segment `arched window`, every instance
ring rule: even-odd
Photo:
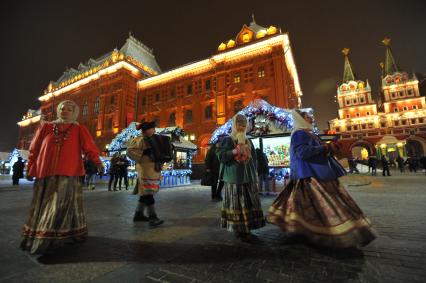
[[[94,109],[94,114],[97,115],[99,114],[100,99],[101,98],[97,97],[95,102]]]
[[[169,126],[172,127],[176,126],[176,116],[175,112],[174,112],[170,114],[169,119]]]
[[[192,115],[192,110],[189,109],[185,111],[185,123],[192,123],[193,118]]]
[[[212,105],[210,105],[206,107],[204,111],[205,120],[206,119],[212,119],[213,114],[212,111]]]

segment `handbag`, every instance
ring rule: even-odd
[[[217,182],[215,176],[210,172],[205,172],[201,179],[201,185],[204,186],[212,186]]]

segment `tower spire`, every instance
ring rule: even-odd
[[[383,69],[384,75],[385,76],[395,73],[400,71],[395,61],[390,48],[390,43],[391,39],[386,37],[382,40],[382,42],[386,47],[385,60]]]
[[[342,51],[342,52],[345,57],[344,69],[343,78],[343,82],[353,81],[355,80],[355,76],[353,72],[351,64],[349,60],[348,56],[350,49],[348,48],[344,48]]]
[[[252,20],[251,24],[256,24],[254,13],[252,13]]]

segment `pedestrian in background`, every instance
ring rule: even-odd
[[[12,169],[13,169],[12,180],[13,185],[19,185],[19,179],[24,177],[23,171],[24,172],[25,163],[22,158],[23,157],[18,157],[17,161],[13,164]]]
[[[370,156],[368,160],[368,165],[370,169],[371,167],[371,175],[373,176],[377,175],[377,167],[378,161],[376,157],[377,156]]]
[[[86,184],[88,189],[90,190],[94,190],[95,188],[95,179],[97,171],[98,171],[96,165],[93,161],[86,157],[84,163],[85,172],[86,176]]]
[[[116,191],[116,181],[118,177],[118,170],[119,153],[115,152],[117,153],[114,153],[110,161],[110,166],[108,171],[109,177],[108,187],[108,191],[110,191],[114,181],[114,191]]]
[[[366,245],[376,238],[376,234],[369,221],[338,179],[340,177],[346,174],[345,169],[331,156],[340,150],[335,143],[323,144],[320,138],[312,132],[313,119],[308,113],[293,109],[292,116],[294,121],[290,147],[290,182],[279,195],[273,203],[269,210],[268,221],[278,226],[286,232],[301,236],[315,245],[337,248],[346,248]]]
[[[58,119],[52,122],[42,123],[36,133],[30,145],[28,163],[28,178],[36,177],[29,217],[23,228],[23,240],[20,247],[34,254],[43,253],[62,244],[66,241],[77,242],[84,240],[88,233],[83,202],[83,197],[81,177],[85,174],[83,162],[81,156],[83,155],[94,162],[98,168],[101,168],[101,162],[99,158],[99,152],[89,132],[85,126],[78,124],[77,119],[79,112],[78,106],[72,101],[67,100],[60,103],[57,107],[57,113]]]
[[[128,167],[130,166],[130,162],[127,159],[126,155],[122,154],[118,159],[118,161],[116,165],[117,167],[117,178],[115,178],[114,185],[114,189],[115,191],[117,184],[118,180],[119,190],[121,190],[122,183],[127,191],[128,189]]]
[[[265,195],[270,195],[271,191],[270,192],[269,181],[269,167],[268,163],[269,163],[268,159],[266,155],[260,148],[256,148],[257,170],[259,180],[258,182],[258,186],[259,194],[262,195],[265,193]]]
[[[416,156],[410,156],[408,157],[406,162],[408,163],[409,171],[412,172],[416,173],[417,171],[418,164],[418,160],[417,160]]]
[[[222,203],[222,209],[221,226],[229,231],[234,232],[235,236],[244,241],[249,241],[255,239],[250,231],[265,226],[265,221],[258,193],[257,185],[258,181],[255,162],[256,154],[253,144],[246,136],[248,122],[245,116],[241,114],[236,114],[233,118],[233,122],[231,136],[223,139],[216,151],[220,162],[223,175],[224,184],[224,200]]]
[[[221,201],[222,199],[221,192],[224,185],[224,182],[221,180],[219,180],[219,176],[220,164],[219,160],[216,154],[216,150],[217,148],[216,143],[214,143],[210,145],[209,149],[206,154],[205,161],[206,172],[212,175],[211,180],[212,178],[211,193],[211,200],[214,201]]]
[[[405,163],[404,159],[400,156],[398,154],[398,158],[397,156],[396,161],[398,165],[398,167],[401,173],[403,173],[405,170]]]
[[[389,167],[389,163],[387,157],[384,155],[383,154],[381,158],[382,168],[383,169],[382,173],[383,177],[384,175],[385,177],[387,172],[387,176],[391,176],[390,174]]]
[[[425,155],[420,158],[420,163],[421,163],[424,170],[425,170],[425,175],[426,173],[426,156]]]
[[[352,157],[348,159],[349,167],[349,173],[354,173],[358,174],[360,173],[358,169],[357,168],[357,161]]]

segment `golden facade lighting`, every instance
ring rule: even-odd
[[[130,64],[124,61],[120,61],[115,64],[100,70],[93,74],[85,78],[76,81],[62,88],[55,90],[44,95],[38,98],[41,101],[48,101],[50,98],[58,96],[64,93],[89,83],[100,78],[101,76],[113,73],[123,68],[128,70],[132,72],[135,76],[141,72],[136,68]]]
[[[298,75],[289,40],[288,34],[279,34],[268,39],[232,50],[228,51],[212,56],[208,59],[200,61],[160,74],[156,76],[140,80],[137,84],[139,89],[143,89],[170,81],[176,79],[178,79],[185,75],[192,75],[197,74],[211,70],[213,70],[218,63],[227,62],[238,59],[248,58],[260,54],[270,52],[274,46],[282,46],[284,50],[284,55],[287,67],[294,80],[294,83],[296,94],[300,96],[302,94]]]
[[[28,118],[17,123],[20,127],[25,127],[31,124],[39,122],[41,119],[41,115],[36,115],[38,116],[34,116],[30,118]]]

